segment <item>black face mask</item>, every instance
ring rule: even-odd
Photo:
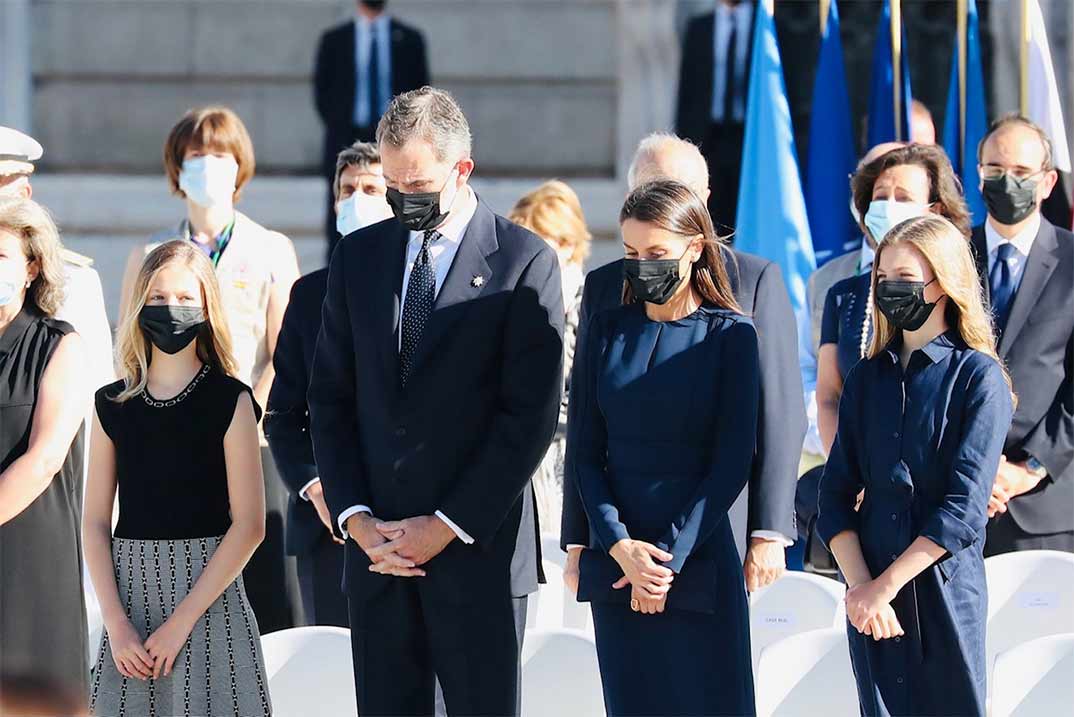
[[[624,278],[628,282],[636,300],[662,305],[672,297],[682,281],[679,271],[679,267],[682,257],[677,259],[643,260],[630,258],[624,259],[623,270]]]
[[[162,351],[168,354],[176,354],[188,346],[195,338],[206,321],[203,307],[195,307],[168,305],[143,306],[139,314],[139,325],[153,344]]]
[[[1017,179],[1006,172],[1002,177],[983,180],[982,192],[989,214],[1001,224],[1010,225],[1017,224],[1032,215],[1037,208],[1036,191],[1039,181],[1034,178]]]
[[[425,231],[436,228],[447,218],[449,212],[442,212],[440,205],[440,195],[443,190],[432,192],[405,194],[393,188],[389,187],[386,192],[386,199],[391,208],[396,219],[408,229],[415,231]],[[451,182],[450,175],[447,182]]]
[[[897,330],[915,331],[924,325],[938,302],[927,303],[924,298],[924,289],[931,282],[886,280],[877,283],[875,299],[878,309]]]

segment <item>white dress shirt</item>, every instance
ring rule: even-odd
[[[745,76],[748,58],[753,12],[753,3],[743,2],[733,8],[717,1],[715,13],[713,85],[711,116],[714,122],[730,121],[743,122],[745,117],[747,86],[749,80]],[[736,46],[735,69],[736,85],[740,90],[733,100],[733,118],[723,118],[726,87],[726,63],[731,32],[732,22],[736,32]]]
[[[372,107],[373,101],[372,89],[367,81],[370,52],[374,33],[377,41],[378,80],[381,90],[381,95],[387,102],[391,97],[390,19],[387,14],[382,13],[373,22],[361,15],[355,17],[355,67],[356,73],[355,104],[353,115],[353,124],[358,127],[370,127],[378,121],[386,107]]]
[[[477,199],[469,185],[465,185],[453,202],[458,207],[453,207],[451,216],[436,229],[441,235],[430,247],[430,260],[433,264],[435,279],[435,291],[437,296],[445,281],[467,228],[477,209]],[[409,235],[402,287],[400,306],[405,306],[406,295],[410,276],[421,247],[425,232],[411,231]],[[373,513],[372,509],[365,505],[355,505],[344,510],[340,515],[338,521],[341,532],[346,533],[346,522],[349,517],[360,512]],[[448,525],[460,540],[467,544],[472,544],[474,539],[439,510],[434,513]]]
[[[1040,213],[1036,212],[1025,228],[1009,240],[1000,235],[993,225],[991,217],[985,221],[985,236],[988,255],[988,267],[989,275],[984,279],[988,281],[998,256],[999,245],[1006,243],[1013,244],[1017,251],[1008,261],[1015,293],[1020,285],[1030,251],[1040,229],[1041,219]]]

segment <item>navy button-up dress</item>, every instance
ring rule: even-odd
[[[877,357],[860,361],[848,375],[840,403],[838,433],[820,486],[818,533],[826,543],[844,530],[856,531],[871,575],[876,578],[920,535],[946,549],[948,554],[905,586],[891,603],[906,635],[878,642],[847,624],[851,654],[863,715],[984,715],[986,687],[985,631],[987,599],[983,559],[987,506],[1013,410],[1011,395],[1001,367],[993,358],[967,347],[954,332],[939,336],[912,355],[904,372],[900,362],[898,342]],[[854,512],[855,496],[864,487],[865,497],[859,512]]]

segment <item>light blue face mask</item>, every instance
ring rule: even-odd
[[[922,216],[928,213],[928,205],[911,202],[900,202],[892,200],[873,200],[870,204],[864,219],[864,223],[874,240],[878,243],[883,240],[889,231],[897,225],[905,220]]]
[[[18,286],[12,282],[4,280],[0,280],[0,306],[5,306],[11,303],[17,294]]]

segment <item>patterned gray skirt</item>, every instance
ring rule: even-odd
[[[219,717],[267,717],[272,714],[257,622],[246,597],[241,574],[198,620],[185,646],[180,651],[170,675],[156,680],[129,679],[119,674],[112,657],[107,634],[103,637],[91,682],[91,711],[98,717]],[[113,556],[120,599],[135,628],[144,640],[168,618],[195,583],[222,539],[218,537],[181,540],[145,540],[113,539]]]

